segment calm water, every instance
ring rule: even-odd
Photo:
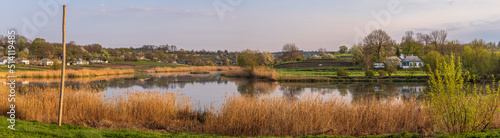
[[[338,98],[350,101],[362,98],[370,98],[374,96],[385,99],[398,99],[415,97],[416,98],[422,97],[422,93],[426,88],[426,83],[411,83],[369,84],[341,84],[319,83],[284,83],[274,82],[252,81],[244,79],[222,77],[219,73],[215,72],[208,74],[194,75],[187,73],[160,73],[162,74],[132,75],[107,76],[92,78],[87,78],[69,79],[65,84],[78,87],[91,85],[99,89],[99,91],[109,96],[118,96],[128,90],[153,90],[178,93],[189,97],[200,107],[205,107],[210,105],[211,103],[217,106],[224,102],[225,96],[238,95],[245,95],[258,97],[267,96],[283,96],[292,100],[298,100],[304,96],[319,96],[323,98]],[[23,87],[38,86],[45,86],[58,87],[60,79],[18,79],[19,84]],[[26,90],[19,87],[19,91]]]

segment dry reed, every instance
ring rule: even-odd
[[[107,97],[103,94],[89,88],[78,89],[67,87],[65,94],[64,123],[98,128],[119,129],[135,129],[174,132],[181,131],[195,133],[200,133],[235,136],[290,136],[327,134],[332,135],[357,136],[398,133],[405,131],[410,132],[428,133],[434,131],[422,104],[414,99],[401,101],[393,100],[361,99],[354,102],[348,102],[338,99],[329,99],[317,97],[303,97],[298,100],[288,100],[283,97],[276,96],[260,97],[250,97],[235,95],[227,98],[225,102],[218,110],[208,109],[200,112],[193,109],[189,98],[183,97],[177,94],[154,91],[130,91],[115,93],[113,97]],[[30,87],[27,93],[17,93],[16,98],[16,114],[19,119],[26,120],[35,120],[46,123],[57,122],[58,96],[58,88],[38,87]],[[0,112],[6,113],[10,103],[6,100],[0,100]],[[0,95],[8,95],[8,85],[0,85]],[[499,118],[499,114],[495,114],[495,121]],[[493,126],[499,126],[496,122]]]
[[[252,69],[246,68],[247,69],[240,68],[232,70],[227,71],[223,73],[225,75],[223,76],[234,77],[243,77],[257,79],[262,79],[277,80],[279,77],[278,73],[273,69],[272,68],[262,67],[256,67]]]
[[[67,76],[71,78],[86,77],[102,76],[107,75],[131,74],[133,74],[135,70],[131,69],[114,69],[106,68],[104,69],[97,69],[93,70],[87,69],[73,70],[69,69],[65,71]],[[53,78],[60,77],[61,75],[61,71],[59,70],[47,70],[43,71],[19,71],[15,73],[16,76],[22,78]],[[7,72],[0,72],[0,78],[5,78],[11,74]]]

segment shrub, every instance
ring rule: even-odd
[[[375,72],[373,70],[369,70],[365,72],[365,76],[366,76],[370,77],[375,76]]]
[[[50,69],[53,70],[60,70],[62,68],[62,64],[57,62],[54,62],[53,65],[50,66]]]
[[[464,82],[471,79],[471,75],[467,72],[463,73],[460,58],[457,58],[452,54],[448,60],[443,63],[436,62],[437,68],[433,71],[428,67],[430,71],[428,84],[429,82],[428,98],[425,102],[426,107],[428,108],[429,116],[437,131],[454,134],[461,133],[466,133],[474,131],[480,131],[485,129],[493,122],[493,118],[498,109],[500,89],[491,89],[489,85],[477,88],[476,84],[470,85],[464,85]],[[463,76],[469,76],[466,78]]]
[[[387,72],[383,70],[379,70],[378,72],[379,76],[387,76]]]
[[[391,74],[396,74],[398,70],[397,69],[395,66],[389,65],[386,67],[386,70],[389,76],[393,75]]]
[[[339,69],[337,72],[337,76],[349,76],[348,72],[347,71],[343,69]]]

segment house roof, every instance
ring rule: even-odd
[[[417,57],[419,56],[407,56],[406,58],[401,61],[404,62],[424,62],[419,58]]]
[[[23,57],[19,57],[15,60],[19,61],[28,60],[28,59]]]
[[[40,61],[43,62],[51,62],[53,61],[47,58],[44,58]]]

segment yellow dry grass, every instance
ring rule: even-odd
[[[354,136],[398,133],[403,131],[414,132],[424,132],[430,130],[431,125],[422,106],[418,104],[415,100],[400,102],[384,102],[373,99],[365,100],[350,104],[338,99],[328,100],[318,97],[304,97],[298,101],[289,101],[281,97],[274,97],[261,99],[248,97],[233,96],[227,99],[225,104],[216,116],[211,116],[204,126],[204,132],[209,133],[225,135],[233,135],[258,136],[262,135],[285,136],[318,135],[322,134],[337,135],[347,135]]]
[[[272,68],[262,67],[257,67],[252,70],[250,69],[237,68],[239,69],[230,70],[223,73],[225,75],[223,76],[234,77],[242,77],[258,79],[262,79],[277,80],[279,77],[278,73],[273,69]]]
[[[114,94],[120,96],[107,97],[102,93],[97,93],[98,90],[87,88],[81,88],[78,90],[75,88],[67,87],[65,91],[63,117],[63,123],[84,126],[100,128],[121,129],[127,128],[132,129],[155,130],[160,129],[168,131],[174,131],[183,130],[189,122],[181,117],[186,117],[186,111],[191,112],[191,108],[190,99],[186,97],[179,97],[178,94],[155,91],[127,91]],[[16,95],[16,118],[24,120],[35,120],[46,123],[56,122],[58,114],[59,91],[57,88],[41,87],[30,87],[27,93]],[[7,100],[0,100],[0,111],[7,112],[9,104]],[[7,89],[6,85],[2,85],[1,94],[7,96]]]
[[[192,66],[188,67],[157,67],[150,69],[146,70],[146,72],[150,73],[169,72],[201,72],[220,71],[225,71],[232,70],[240,68],[241,67],[235,66]]]
[[[298,100],[289,100],[283,97],[276,96],[262,97],[249,97],[236,95],[228,97],[219,110],[207,109],[203,112],[193,110],[190,98],[179,96],[179,94],[156,91],[128,91],[117,93],[112,97],[108,97],[94,89],[84,87],[79,89],[68,87],[65,92],[63,123],[99,128],[116,129],[136,129],[171,132],[182,131],[186,132],[236,136],[290,136],[327,134],[332,135],[357,136],[382,134],[399,133],[404,131],[411,132],[427,133],[433,130],[425,109],[419,102],[413,99],[400,101],[392,100],[363,99],[353,102],[348,102],[338,99],[328,99],[320,97],[303,97]],[[16,117],[23,120],[35,120],[46,123],[57,122],[59,90],[55,88],[41,87],[30,87],[27,93],[16,93]],[[0,100],[0,112],[6,113],[10,104],[7,100]],[[8,85],[0,85],[0,95],[8,96]],[[499,117],[497,113],[495,120]],[[498,126],[497,122],[494,126]]]
[[[131,69],[114,69],[106,68],[104,69],[97,69],[93,70],[89,69],[85,69],[75,70],[69,69],[65,71],[66,75],[71,78],[84,77],[90,77],[99,76],[110,75],[129,74],[133,74],[135,70]],[[59,70],[46,70],[44,71],[21,71],[15,72],[14,76],[15,75],[20,78],[53,78],[60,77],[61,75],[61,71]],[[11,75],[13,75],[8,72],[0,72],[0,77],[6,78],[7,76]]]

